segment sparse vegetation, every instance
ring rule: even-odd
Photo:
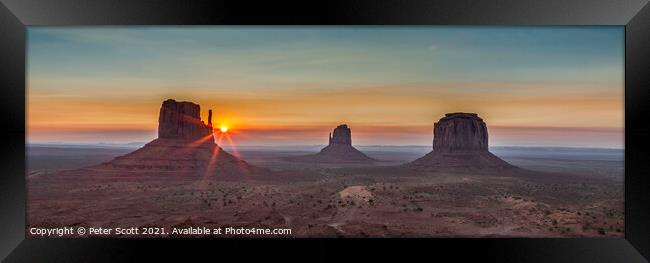
[[[308,234],[320,233],[326,235],[358,236],[361,228],[369,236],[391,236],[422,231],[422,236],[453,235],[454,229],[462,229],[467,233],[475,232],[494,234],[505,223],[513,236],[622,236],[624,229],[623,206],[610,201],[623,195],[616,185],[601,185],[593,192],[577,183],[555,186],[559,192],[544,190],[544,181],[521,182],[500,178],[493,184],[488,177],[465,175],[472,183],[465,182],[456,175],[406,176],[397,179],[379,169],[369,171],[361,169],[333,168],[328,170],[331,174],[321,175],[305,167],[305,177],[274,181],[213,181],[198,188],[194,181],[179,182],[157,175],[154,182],[128,184],[111,181],[98,183],[97,178],[85,187],[71,191],[58,185],[47,185],[47,193],[54,197],[57,190],[67,193],[57,197],[62,205],[38,204],[40,211],[29,211],[38,215],[49,215],[55,221],[68,214],[85,218],[107,213],[99,208],[120,212],[124,207],[143,206],[143,211],[158,211],[160,216],[154,213],[147,215],[147,220],[166,222],[182,212],[192,216],[193,225],[222,225],[232,221],[262,226],[281,226],[289,224],[302,231],[308,229]],[[68,209],[86,196],[103,197],[101,207],[88,206],[88,212]],[[353,186],[363,186],[370,193],[366,196],[341,196],[340,191]],[[341,233],[334,226],[347,231]],[[136,211],[131,211],[136,216],[142,216]]]

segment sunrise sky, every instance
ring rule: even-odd
[[[240,145],[267,145],[326,144],[328,133],[339,124],[346,123],[352,128],[353,145],[431,145],[433,123],[450,111],[477,112],[488,124],[491,146],[564,146],[622,148],[624,115],[624,27],[237,27],[28,27],[27,139],[29,143],[115,143],[146,142],[156,137],[159,107],[164,99],[189,100],[201,105],[203,118],[207,120],[207,109],[213,109],[213,122],[228,125],[236,143]]]

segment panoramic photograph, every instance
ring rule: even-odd
[[[30,238],[144,238],[292,238],[348,237],[353,238],[624,237],[624,26],[493,27],[447,26],[364,26],[360,27],[270,26],[145,26],[141,27],[87,26],[83,27],[27,27],[26,146],[27,173],[26,236]]]

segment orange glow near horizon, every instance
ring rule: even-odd
[[[201,120],[207,120],[208,109],[212,109],[215,134],[229,134],[236,137],[237,145],[304,145],[327,144],[327,136],[338,124],[347,123],[353,130],[353,145],[430,145],[432,138],[432,125],[446,113],[460,111],[478,113],[486,122],[491,135],[491,145],[553,145],[607,147],[622,148],[623,144],[624,119],[623,88],[615,84],[590,82],[504,83],[440,83],[427,86],[361,86],[344,89],[306,87],[257,89],[239,92],[235,89],[223,94],[217,93],[207,97],[170,91],[163,94],[134,94],[125,99],[123,95],[96,93],[104,89],[76,89],[78,96],[66,96],[38,91],[40,86],[48,86],[44,81],[30,81],[27,104],[27,143],[144,143],[156,138],[160,103],[169,97],[181,101],[190,101],[201,105]]]
[[[216,129],[222,132],[231,132],[234,126],[241,131],[248,130],[278,132],[278,136],[287,136],[282,131],[324,128],[331,129],[342,122],[354,125],[352,130],[367,129],[374,127],[392,127],[396,130],[412,127],[428,127],[448,112],[462,111],[467,112],[476,112],[491,126],[507,127],[590,128],[623,128],[623,88],[597,86],[594,93],[578,92],[572,93],[565,90],[581,90],[579,85],[560,85],[567,88],[552,95],[532,91],[539,86],[521,83],[522,90],[528,86],[531,91],[507,93],[507,88],[503,93],[467,94],[450,85],[434,86],[430,89],[402,87],[354,88],[343,91],[314,91],[310,94],[299,91],[256,91],[260,95],[253,96],[232,94],[201,100],[181,95],[147,98],[137,96],[124,100],[109,98],[99,101],[90,90],[82,96],[54,98],[34,93],[34,88],[28,89],[27,127],[29,141],[67,141],[69,133],[122,134],[151,133],[156,129],[160,102],[167,98],[194,102],[202,105],[201,118],[207,120],[207,109],[213,109],[213,119],[219,120]],[[486,84],[467,84],[474,85],[492,87]],[[145,141],[138,138],[129,141]],[[603,93],[597,90],[610,90]]]

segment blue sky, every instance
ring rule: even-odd
[[[353,28],[323,27],[250,28],[236,27],[161,28],[157,27],[107,28],[43,28],[33,27],[28,30],[30,67],[33,73],[58,76],[83,70],[84,75],[96,77],[121,76],[128,73],[141,73],[145,76],[174,78],[188,74],[198,69],[182,69],[173,63],[192,64],[189,60],[204,57],[223,61],[219,62],[201,61],[218,69],[232,65],[245,65],[248,72],[279,75],[316,76],[330,80],[329,76],[367,82],[374,78],[380,81],[420,82],[469,80],[480,81],[618,80],[622,71],[624,46],[623,27],[414,27],[410,28],[392,27],[357,27]],[[156,69],[150,69],[148,62],[167,62],[171,65],[156,65]],[[101,62],[92,67],[84,67],[89,60]]]

